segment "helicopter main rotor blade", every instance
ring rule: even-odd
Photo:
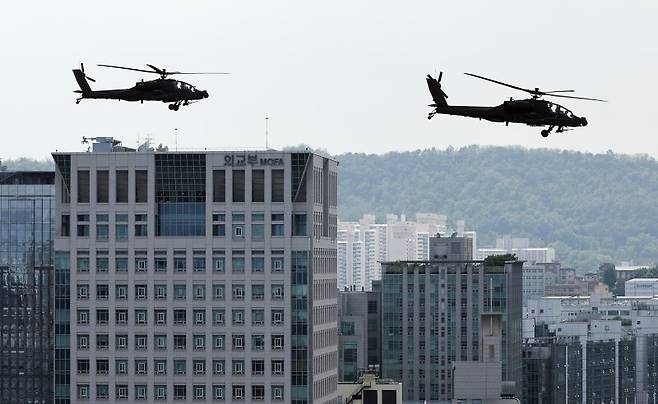
[[[155,72],[150,70],[146,70],[142,69],[132,68],[120,66],[110,65],[102,64],[98,64],[97,66],[113,68],[126,70],[143,72],[150,73],[157,73]]]
[[[536,91],[516,86],[499,81],[491,79],[481,76],[469,73],[463,73],[466,75],[478,78],[483,80],[492,82],[501,85],[505,86],[532,94],[537,94],[537,92]]]
[[[607,100],[591,98],[583,97],[571,96],[563,95],[551,94],[547,94],[543,93],[547,96],[564,98],[575,99],[586,100],[602,102],[608,102]]]
[[[168,72],[165,74],[170,75],[176,74],[189,75],[221,75],[232,74],[229,72]]]
[[[166,73],[164,69],[160,69],[150,64],[145,64],[149,67],[154,70],[154,73],[161,74],[161,75]]]
[[[575,91],[573,90],[555,90],[553,91],[542,91],[543,94],[563,93],[570,92],[568,93],[572,93]]]

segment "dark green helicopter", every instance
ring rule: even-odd
[[[448,97],[441,87],[441,80],[443,72],[441,72],[437,80],[429,75],[425,78],[434,102],[428,106],[435,108],[428,114],[428,120],[437,114],[455,115],[483,119],[494,122],[520,123],[532,126],[547,126],[548,128],[541,130],[541,136],[546,137],[557,127],[556,133],[560,133],[578,127],[582,127],[587,125],[586,117],[579,117],[563,106],[541,99],[542,96],[546,96],[605,102],[605,100],[556,94],[573,92],[574,90],[540,91],[538,87],[533,90],[512,85],[470,73],[464,73],[467,75],[519,90],[532,94],[530,99],[504,101],[501,105],[491,107],[487,106],[449,106],[446,100]]]
[[[151,70],[138,69],[134,68],[101,64],[97,66],[156,74],[160,75],[159,79],[137,82],[134,87],[124,89],[92,90],[87,80],[95,82],[95,80],[85,75],[83,63],[79,68],[72,71],[81,89],[74,91],[81,96],[75,100],[77,105],[82,99],[112,99],[130,101],[160,101],[168,104],[170,110],[177,111],[181,105],[185,106],[209,96],[208,91],[196,89],[193,85],[177,80],[168,78],[168,76],[175,75],[225,74],[231,74],[223,72],[183,72],[175,71],[171,72],[146,64]]]

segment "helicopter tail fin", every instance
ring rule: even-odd
[[[80,87],[80,92],[83,94],[92,92],[92,90],[88,82],[84,73],[79,69],[74,69],[73,72],[77,82]]]
[[[443,74],[442,71],[439,75],[438,79],[434,79],[431,75],[428,74],[426,79],[428,87],[434,101],[434,105],[436,108],[447,107],[448,105],[446,100],[448,97],[446,93],[441,89],[441,84],[440,82]]]

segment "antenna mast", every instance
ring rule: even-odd
[[[270,149],[269,148],[269,125],[268,120],[269,122],[269,118],[267,115],[265,118],[265,134],[266,150]]]

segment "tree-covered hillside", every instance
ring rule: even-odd
[[[364,213],[376,213],[381,221],[386,213],[434,212],[447,214],[451,220],[466,219],[467,228],[477,230],[479,246],[493,245],[496,233],[530,238],[533,244],[553,246],[563,264],[577,267],[581,271],[596,270],[600,262],[630,260],[642,263],[658,261],[658,161],[646,156],[629,157],[610,153],[599,154],[546,150],[529,150],[520,148],[471,146],[462,149],[430,150],[372,155],[350,153],[339,156],[339,209],[341,220],[355,219]]]

